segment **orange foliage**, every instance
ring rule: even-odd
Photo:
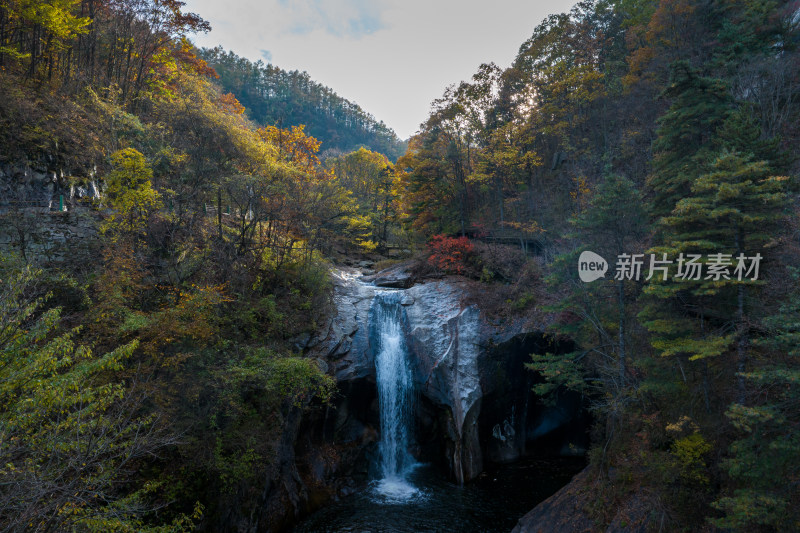
[[[667,63],[679,57],[680,51],[690,46],[690,40],[692,15],[696,9],[696,5],[689,0],[661,0],[654,13],[646,25],[642,24],[632,26],[627,33],[626,40],[630,53],[629,60],[630,72],[624,79],[625,83],[629,85],[634,83],[644,76],[653,75],[647,72],[649,66],[656,58],[665,59]]]
[[[305,125],[299,125],[287,130],[272,126],[267,126],[256,131],[263,140],[279,148],[279,158],[291,162],[297,168],[306,172],[309,172],[321,165],[317,155],[322,142],[304,132]]]
[[[228,93],[223,95],[218,98],[217,102],[220,108],[225,111],[232,114],[239,115],[244,114],[245,108],[236,98],[232,93]]]
[[[208,77],[214,79],[220,78],[214,68],[210,67],[206,61],[197,57],[194,47],[190,41],[184,37],[180,40],[180,45],[172,51],[172,55],[176,61],[184,68],[191,72],[203,77]]]

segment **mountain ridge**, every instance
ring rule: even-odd
[[[323,150],[330,155],[349,152],[362,147],[383,153],[393,162],[405,152],[407,144],[399,139],[394,131],[382,121],[365,111],[356,103],[340,96],[332,89],[312,79],[306,71],[286,70],[261,60],[253,62],[221,47],[200,49],[199,56],[220,75],[216,81],[224,91],[233,93],[245,108],[248,116],[257,123],[285,128],[305,124],[307,133],[322,141]]]

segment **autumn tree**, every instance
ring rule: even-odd
[[[137,346],[136,340],[102,355],[94,355],[89,348],[76,342],[77,330],[61,330],[60,308],[47,308],[45,299],[31,300],[27,295],[41,271],[16,267],[10,257],[1,257],[0,274],[4,281],[0,299],[1,322],[0,357],[0,450],[3,482],[0,492],[0,513],[4,526],[13,529],[58,530],[76,528],[92,531],[132,529],[149,530],[142,518],[151,504],[146,490],[124,489],[132,481],[141,461],[173,443],[171,436],[156,429],[153,416],[148,416],[141,411],[143,399],[137,390],[129,388],[115,375]],[[194,526],[189,518],[183,516],[174,524],[176,532]]]
[[[353,197],[358,207],[358,215],[349,218],[355,225],[363,228],[362,243],[372,243],[384,251],[390,238],[389,230],[397,222],[397,203],[400,196],[394,167],[388,160],[385,155],[370,151],[362,147],[358,150],[326,161],[326,166],[333,172],[341,186],[353,193]]]
[[[77,15],[78,0],[29,0],[22,2],[3,2],[0,7],[0,67],[15,63],[27,63],[26,69],[28,77],[41,76],[43,71],[49,78],[59,67],[57,61],[59,53],[68,48],[78,35],[86,33],[91,20],[87,17]]]
[[[122,235],[140,236],[145,231],[148,218],[153,211],[161,207],[160,195],[152,186],[153,173],[142,154],[132,147],[113,153],[111,159],[114,169],[106,179],[107,185],[106,192],[111,207],[115,211],[110,219],[106,229]]]

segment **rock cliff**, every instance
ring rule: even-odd
[[[543,427],[542,421],[533,419],[537,413],[530,406],[530,374],[523,368],[529,353],[546,348],[544,338],[538,331],[526,331],[521,322],[496,323],[489,320],[476,303],[471,282],[457,277],[416,282],[406,266],[401,265],[389,270],[359,279],[357,270],[335,272],[334,311],[327,326],[316,336],[303,340],[302,347],[312,356],[326,361],[341,387],[350,388],[354,382],[375,382],[374,341],[369,336],[369,310],[376,291],[403,287],[401,300],[406,338],[414,363],[415,382],[427,413],[419,413],[418,419],[437,427],[427,429],[436,434],[438,452],[457,481],[465,483],[481,473],[485,458],[500,461],[514,460],[524,452],[526,439],[535,433],[531,425]],[[569,412],[552,427],[568,422],[574,412]]]

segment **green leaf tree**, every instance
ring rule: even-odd
[[[147,494],[153,487],[137,489],[126,485],[141,459],[151,457],[164,442],[154,429],[152,416],[141,415],[141,404],[135,395],[128,395],[123,383],[113,377],[137,346],[135,341],[100,356],[74,341],[77,330],[59,332],[60,312],[58,308],[44,308],[42,299],[32,300],[27,296],[40,272],[29,268],[17,269],[9,258],[0,256],[0,276],[3,282],[0,292],[0,466],[0,521],[8,530],[47,531],[81,530],[96,531],[121,531],[148,530],[140,519],[147,508]]]

